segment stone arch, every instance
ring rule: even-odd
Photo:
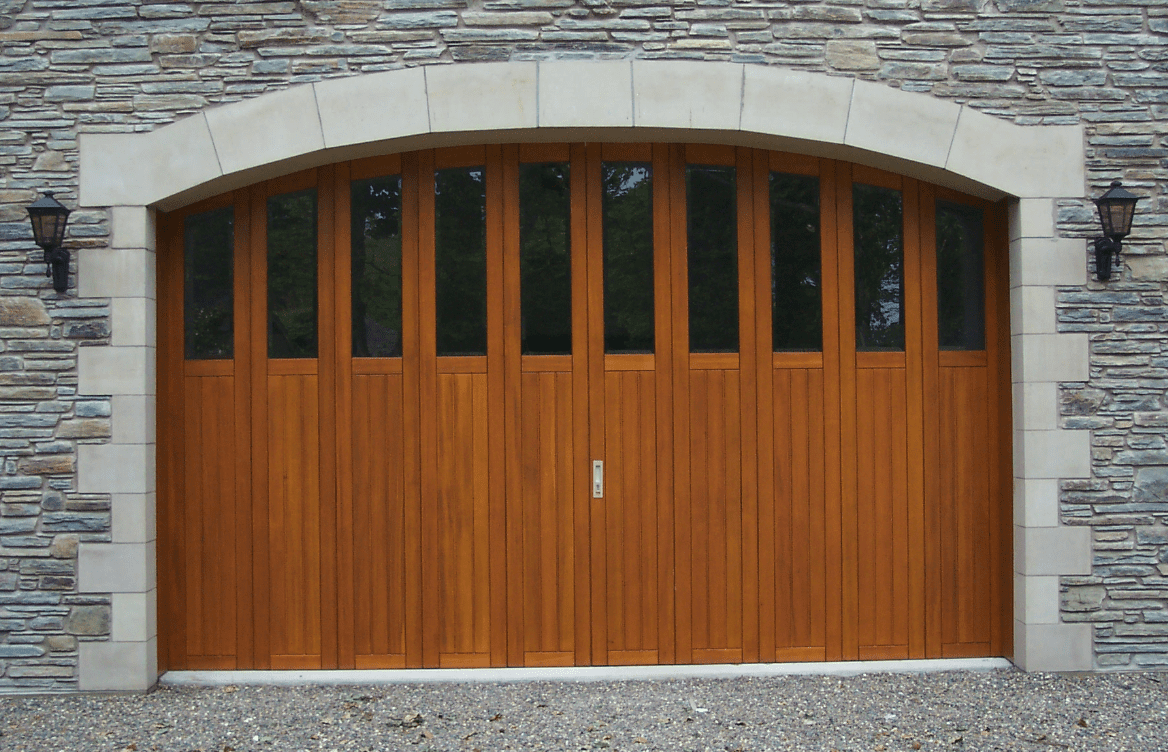
[[[459,144],[526,141],[632,140],[705,141],[815,154],[876,166],[992,199],[1010,198],[1015,507],[1015,663],[1032,670],[1080,670],[1092,667],[1090,626],[1059,622],[1059,577],[1091,572],[1090,529],[1059,524],[1059,479],[1090,476],[1090,433],[1058,427],[1057,383],[1088,380],[1088,336],[1058,333],[1054,306],[1056,286],[1086,283],[1084,243],[1055,236],[1056,199],[1082,197],[1087,182],[1082,126],[1020,126],[963,105],[862,80],[762,66],[712,62],[620,60],[457,64],[399,70],[302,84],[200,112],[147,133],[80,135],[80,204],[112,210],[111,246],[79,253],[78,295],[112,298],[112,345],[80,349],[78,393],[113,396],[114,441],[78,447],[78,489],[113,495],[113,542],[83,544],[79,551],[79,590],[114,594],[112,640],[81,644],[80,677],[82,689],[147,689],[157,680],[153,511],[155,447],[153,214],[281,174],[367,155]]]

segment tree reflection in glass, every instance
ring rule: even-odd
[[[734,167],[690,165],[686,167],[687,203],[687,243],[689,299],[689,339],[691,352],[738,352],[739,343],[737,256],[736,172]]]
[[[186,359],[229,359],[233,357],[233,276],[232,272],[234,231],[232,206],[187,217],[184,221],[184,323],[185,355]]]
[[[315,188],[269,197],[267,205],[268,280],[268,349],[270,358],[315,358],[317,354],[317,197]]]
[[[822,349],[822,324],[819,183],[818,177],[772,172],[770,180],[773,349],[777,351],[818,351]]]
[[[904,350],[905,342],[903,303],[903,204],[901,191],[855,183],[853,190],[853,204],[856,340],[856,349],[861,351]]]
[[[570,354],[572,350],[571,327],[571,279],[570,194],[569,165],[565,163],[520,164],[519,187],[522,354]]]
[[[941,349],[962,350],[985,350],[984,315],[984,280],[983,261],[984,251],[983,210],[974,206],[938,201],[936,205],[938,344]]]
[[[652,353],[654,349],[654,297],[652,172],[650,163],[606,162],[602,164],[605,342],[605,351],[609,353]]]
[[[485,355],[487,350],[485,199],[484,169],[480,167],[442,169],[435,172],[436,342],[439,356]]]
[[[357,357],[400,357],[402,353],[401,178],[395,175],[355,181],[351,185],[352,315],[352,356]]]

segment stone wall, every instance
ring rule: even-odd
[[[814,70],[866,79],[963,103],[1024,125],[1085,123],[1088,140],[1089,195],[1098,195],[1115,176],[1145,196],[1120,280],[1062,289],[1057,302],[1059,331],[1088,333],[1092,346],[1090,382],[1061,385],[1062,426],[1093,431],[1093,477],[1063,483],[1063,521],[1095,528],[1094,574],[1062,581],[1064,620],[1094,622],[1099,667],[1168,665],[1168,404],[1168,308],[1163,301],[1167,271],[1168,205],[1161,182],[1168,172],[1164,136],[1168,118],[1168,0],[704,0],[697,2],[626,0],[351,0],[164,2],[135,0],[0,0],[0,453],[0,690],[68,688],[75,680],[76,642],[109,634],[108,594],[78,592],[76,542],[111,540],[109,499],[76,494],[75,445],[111,435],[110,400],[75,396],[77,347],[109,342],[109,301],[56,295],[48,284],[23,209],[46,186],[72,207],[77,199],[77,133],[145,131],[203,109],[298,83],[408,66],[469,61],[631,57],[725,60]],[[103,211],[77,211],[70,222],[70,246],[77,255],[108,244],[109,219]],[[1092,206],[1085,200],[1060,203],[1056,222],[1063,236],[1095,235]]]

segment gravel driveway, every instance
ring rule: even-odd
[[[1090,750],[1168,750],[1168,674],[1048,675],[1003,671],[900,674],[585,683],[440,684],[359,686],[163,688],[149,695],[0,697],[0,750],[170,751],[371,750],[678,750],[753,751],[770,750]]]

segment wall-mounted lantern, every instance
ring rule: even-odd
[[[1104,237],[1095,239],[1096,270],[1099,281],[1110,280],[1113,263],[1118,266],[1122,239],[1130,233],[1136,203],[1144,197],[1133,194],[1122,187],[1122,182],[1116,179],[1104,194],[1094,201],[1098,209]]]
[[[68,289],[69,251],[63,247],[66,225],[70,210],[54,198],[52,192],[46,190],[42,197],[27,207],[33,230],[34,242],[44,250],[44,258],[46,265],[46,275],[52,277],[54,289],[59,293],[63,293]]]

